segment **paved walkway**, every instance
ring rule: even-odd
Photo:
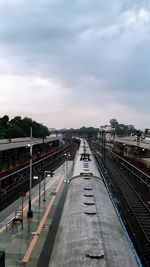
[[[64,181],[65,175],[64,167],[63,165],[55,171],[53,178],[46,178],[46,202],[43,201],[43,188],[41,191],[41,199],[39,204],[39,186],[37,185],[32,191],[32,202],[33,218],[27,218],[28,204],[28,197],[29,196],[25,197],[24,206],[24,223],[23,230],[20,222],[13,223],[7,226],[5,225],[13,218],[15,214],[15,209],[21,210],[21,199],[18,200],[10,206],[7,209],[0,213],[0,250],[4,250],[6,254],[5,257],[6,263],[6,267],[24,266],[31,267],[37,266],[36,265],[39,257],[46,238],[48,232],[52,222],[53,217],[61,195],[63,189],[65,185]],[[43,186],[43,180],[41,185],[41,189]]]
[[[4,139],[0,140],[0,151],[16,148],[21,147],[28,146],[29,143],[30,145],[30,138],[14,138],[16,139],[12,139],[10,143],[8,139]],[[60,134],[57,138],[55,135],[51,135],[50,137],[44,139],[44,142],[50,142],[57,139],[61,138],[61,136]],[[41,144],[43,143],[43,139],[37,138],[33,138],[32,141],[33,145]]]

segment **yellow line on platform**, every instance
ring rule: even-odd
[[[50,185],[51,186],[58,180],[59,176],[58,176],[54,179],[46,186],[45,190],[46,192],[48,188],[49,190]],[[0,227],[0,234],[4,231],[5,231],[8,226],[5,226],[8,224],[4,225],[1,229]],[[38,198],[39,200],[39,194],[37,194],[37,196],[31,201],[32,205]],[[24,207],[23,212],[25,212],[27,210],[28,206],[28,204]],[[44,190],[42,190],[40,195],[42,195],[44,192]],[[14,217],[12,217],[9,221],[13,220]]]
[[[35,245],[42,230],[44,224],[50,211],[56,196],[53,196],[49,203],[49,204],[41,221],[38,227],[35,235],[30,244],[22,261],[22,263],[27,263],[29,261],[30,257]],[[56,192],[58,192],[63,181],[64,177],[65,176],[63,176],[60,181],[55,191]]]
[[[0,233],[1,233],[8,227],[4,226],[0,229]]]

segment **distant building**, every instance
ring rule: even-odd
[[[134,125],[126,125],[127,129],[130,130],[134,130],[134,128],[135,130]]]
[[[100,125],[100,130],[106,130],[108,126],[109,125],[102,125],[101,127]]]
[[[54,128],[49,128],[50,133],[51,132],[55,132],[57,130]]]
[[[146,128],[145,131],[145,137],[150,137],[150,129]]]
[[[104,125],[100,126],[100,131],[112,132],[115,131],[120,132],[118,131],[123,132],[134,132],[135,130],[134,125],[131,125],[119,124],[116,119],[112,119],[111,121],[110,119],[110,125]]]
[[[104,126],[100,126],[100,131],[114,131],[116,129],[110,125],[102,125]]]

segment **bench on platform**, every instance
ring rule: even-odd
[[[14,224],[18,221],[22,223],[22,211],[18,210],[15,210],[15,217],[10,220],[6,225],[6,227],[12,223],[12,227],[13,225]]]

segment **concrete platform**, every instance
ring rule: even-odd
[[[138,146],[142,148],[150,150],[150,142],[147,140],[137,142],[135,137],[134,139],[133,137],[130,141],[129,137],[127,138],[118,138],[112,139],[115,141],[113,142],[118,142],[126,145],[131,146],[137,147]]]
[[[20,222],[12,223],[6,226],[9,221],[14,217],[15,213],[15,209],[21,210],[21,199],[18,200],[6,209],[0,213],[0,250],[4,250],[6,254],[5,259],[6,263],[6,267],[23,266],[33,267],[36,266],[48,232],[51,226],[52,220],[64,187],[65,185],[64,181],[65,177],[65,169],[63,165],[55,171],[53,178],[46,178],[46,202],[43,201],[43,180],[41,184],[41,189],[40,204],[39,201],[39,186],[37,185],[32,191],[32,202],[33,218],[27,218],[28,204],[28,196],[25,197],[24,206],[24,221],[23,230]]]
[[[1,140],[0,145],[0,151],[1,151],[17,148],[21,147],[28,146],[29,143],[30,145],[30,139],[26,138],[16,138],[20,140],[15,141],[11,140],[13,141],[4,143],[2,141],[4,140]],[[33,138],[32,140],[32,144],[34,145],[41,144],[43,143],[43,139],[39,139]],[[50,142],[60,138],[56,137],[48,137],[50,138],[46,138],[45,137],[44,142]]]

